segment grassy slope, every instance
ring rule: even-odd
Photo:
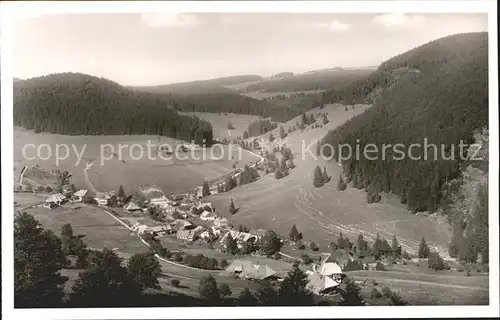
[[[325,135],[327,131],[334,128],[353,116],[364,111],[368,107],[360,105],[347,111],[338,105],[328,105],[323,109],[313,109],[312,113],[327,111],[330,122],[327,126],[317,129],[306,129],[303,133],[296,131],[286,138],[285,142],[295,155],[294,161],[297,166],[288,177],[278,180],[272,175],[264,176],[257,182],[234,189],[229,192],[210,196],[208,200],[213,202],[217,208],[228,208],[231,197],[240,209],[238,213],[230,218],[249,227],[273,229],[287,236],[293,222],[303,234],[306,240],[313,240],[319,242],[321,251],[328,251],[327,246],[330,241],[335,241],[340,231],[348,236],[354,241],[360,232],[372,239],[378,234],[390,240],[395,233],[405,250],[414,251],[418,248],[418,242],[423,235],[429,244],[445,254],[450,237],[449,227],[445,224],[427,217],[414,215],[407,211],[394,195],[383,194],[381,203],[367,205],[365,192],[350,187],[342,192],[338,191],[336,184],[341,168],[331,161],[315,160],[308,155],[303,160],[301,154],[301,140],[304,140],[305,146],[313,143],[311,150],[315,154],[315,142]],[[312,184],[312,172],[316,165],[325,166],[332,180],[321,188],[315,188]],[[294,125],[298,119],[294,119],[285,125]],[[268,133],[263,138],[267,141]],[[273,134],[278,137],[277,131]],[[223,212],[228,215],[227,209]]]
[[[15,127],[14,136],[14,159],[16,164],[16,177],[24,164],[34,165],[39,164],[41,168],[50,169],[56,165],[55,156],[56,145],[67,144],[71,150],[74,145],[80,153],[84,144],[86,147],[82,161],[76,166],[76,156],[74,151],[70,151],[68,159],[61,161],[59,165],[61,169],[67,170],[73,175],[72,182],[79,188],[90,188],[84,173],[86,164],[96,160],[96,162],[88,171],[89,179],[98,191],[105,191],[118,188],[121,183],[127,192],[131,192],[143,185],[158,185],[167,193],[171,193],[187,191],[202,184],[203,179],[212,179],[229,172],[232,168],[233,162],[227,155],[221,160],[196,161],[190,158],[186,160],[148,160],[146,145],[149,139],[155,145],[159,136],[136,135],[124,136],[68,136],[42,133],[38,134]],[[53,148],[52,157],[45,161],[38,159],[30,160],[23,157],[22,148],[28,142],[36,145],[47,144]],[[112,144],[118,152],[118,144],[129,147],[122,149],[124,162],[117,159],[105,160],[102,167],[100,163],[101,145]],[[259,159],[244,150],[242,160],[238,163],[237,167]],[[144,151],[144,159],[135,161],[130,156],[128,151],[132,150],[132,157],[138,157],[140,152],[138,147],[130,148],[134,144],[140,144]],[[178,145],[180,141],[163,137],[162,143],[168,143],[173,146]],[[35,156],[35,148],[27,148],[27,157]],[[233,159],[238,153],[236,148],[231,151]],[[109,157],[108,147],[104,147],[104,155]],[[47,150],[42,149],[41,157],[46,157]],[[60,147],[61,155],[65,149]],[[198,151],[195,155],[201,157]],[[220,150],[214,152],[219,155]]]
[[[211,123],[214,136],[215,139],[222,139],[226,138],[229,140],[233,139],[237,137],[243,136],[243,132],[247,129],[249,124],[261,118],[261,117],[255,115],[235,114],[216,113],[194,112],[178,112],[181,114],[193,115],[199,118],[207,121]],[[230,121],[235,129],[231,130],[228,130],[228,122]]]

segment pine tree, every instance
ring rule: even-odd
[[[269,135],[269,142],[273,142],[275,139],[274,135],[271,133]]]
[[[324,183],[323,176],[322,172],[319,166],[317,166],[314,171],[313,178],[313,184],[315,187],[319,187],[323,186]]]
[[[153,253],[148,252],[146,253],[141,253],[135,254],[131,256],[128,262],[128,268],[130,276],[134,278],[137,283],[140,284],[143,290],[147,288],[160,289],[158,278],[162,275],[162,271],[161,266],[159,262],[153,254]]]
[[[268,230],[265,234],[261,241],[261,250],[264,254],[265,255],[270,256],[277,252],[279,252],[281,247],[281,242],[275,232]]]
[[[94,251],[89,254],[87,267],[84,271],[80,273],[78,278],[73,285],[68,304],[73,307],[108,307],[129,306],[134,304],[141,297],[141,285],[135,281],[134,277],[130,277],[128,269],[122,265],[122,260],[111,250],[105,248],[101,251]]]
[[[231,200],[229,208],[229,213],[231,214],[235,214],[237,210],[234,203],[233,199],[231,197]]]
[[[126,196],[122,185],[119,186],[118,194],[118,198],[122,201],[126,198]]]
[[[329,122],[328,118],[326,114],[324,114],[323,117],[323,125],[325,125],[329,123]]]
[[[343,179],[342,176],[342,174],[339,175],[339,180],[337,186],[339,191],[342,191],[346,189],[346,184]]]
[[[248,131],[245,130],[243,134],[243,139],[245,139],[249,138],[249,136]]]
[[[311,291],[307,288],[308,282],[307,275],[296,265],[294,265],[282,282],[278,291],[278,294],[280,305],[291,306],[308,306],[313,305],[313,295]]]
[[[28,308],[32,307],[41,308],[63,307],[64,284],[67,280],[67,277],[61,276],[60,272],[66,263],[66,259],[61,247],[61,241],[52,231],[43,229],[38,221],[32,216],[24,212],[16,214],[14,221],[14,306],[17,308]]]
[[[429,248],[425,241],[424,237],[423,236],[419,245],[419,249],[418,254],[419,258],[427,258],[429,254]]]
[[[295,225],[296,224],[294,224],[291,229],[289,235],[290,240],[295,242],[299,240],[299,233]]]
[[[283,127],[284,126],[280,126],[280,132],[279,130],[280,139],[284,139],[287,135]]]
[[[68,222],[68,224],[64,224],[61,229],[61,238],[62,248],[63,252],[67,255],[71,254],[71,245],[73,238],[73,231],[71,226]]]
[[[274,289],[269,282],[268,283],[267,281],[262,284],[261,288],[257,291],[256,297],[258,301],[258,305],[265,306],[275,306],[279,304],[278,298],[278,294]]]
[[[402,247],[400,246],[395,234],[393,236],[391,248],[392,252],[395,257],[401,257],[402,249]]]
[[[205,197],[210,195],[210,190],[209,185],[207,181],[204,181],[202,188],[202,196]]]
[[[220,294],[219,290],[217,286],[217,282],[213,276],[209,275],[210,276],[205,277],[200,280],[199,285],[198,291],[201,297],[207,299],[209,303],[214,304],[218,304],[220,301]]]
[[[227,252],[232,255],[234,255],[238,252],[237,241],[234,239],[233,238],[230,233],[229,233],[225,240],[226,252]]]
[[[364,299],[362,298],[361,293],[361,288],[355,283],[353,279],[352,279],[348,277],[344,280],[345,288],[346,289],[341,292],[342,301],[340,303],[341,306],[361,306],[365,305]]]
[[[258,302],[257,298],[254,296],[248,288],[246,288],[239,294],[237,305],[240,306],[256,306]]]
[[[330,178],[326,170],[326,167],[324,167],[322,175],[323,181],[325,183],[329,181],[330,179]]]

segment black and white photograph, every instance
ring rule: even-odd
[[[1,3],[2,237],[2,303],[6,318],[69,319],[241,318],[312,317],[413,317],[421,315],[447,317],[498,315],[498,177],[498,88],[497,3],[493,1],[393,1],[295,2],[110,2]]]

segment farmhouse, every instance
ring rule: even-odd
[[[146,225],[138,223],[137,223],[132,226],[132,231],[136,232],[138,234],[142,234],[149,231],[149,227]]]
[[[126,211],[131,212],[135,212],[142,211],[142,210],[135,202],[131,201],[129,202],[128,202],[124,208]]]
[[[251,234],[255,236],[257,240],[258,240],[262,239],[265,235],[267,231],[268,230],[262,229],[252,229],[250,232]]]
[[[61,193],[56,193],[58,194],[53,194],[46,199],[46,203],[53,203],[56,205],[60,205],[66,202],[67,200],[67,198]]]
[[[179,230],[177,233],[177,239],[189,242],[191,242],[195,240],[196,235],[194,230]]]
[[[214,212],[214,207],[213,209],[212,203],[209,202],[203,203],[200,202],[197,207],[197,209],[204,209],[208,211]]]
[[[227,228],[229,223],[227,219],[225,218],[219,218],[215,220],[214,221],[213,225],[218,228]]]
[[[194,229],[195,227],[193,224],[188,221],[181,219],[177,219],[171,224],[174,225],[179,230],[185,230]]]
[[[116,202],[116,196],[114,192],[105,192],[103,193],[98,193],[94,199],[96,200],[99,206],[108,206]]]
[[[154,233],[153,234],[160,236],[173,233],[174,229],[168,224],[164,225],[159,225],[152,227],[149,228],[150,231]]]
[[[73,196],[73,201],[76,202],[83,202],[85,197],[88,195],[89,191],[90,190],[81,189],[74,193]]]
[[[237,241],[238,248],[242,249],[244,241],[245,242],[249,242],[254,241],[256,240],[256,236],[249,233],[236,231],[235,230],[231,230],[224,234],[224,235],[220,241],[223,247],[224,246],[226,245],[226,240],[229,235],[231,235],[231,237]]]
[[[199,235],[201,233],[205,230],[205,227],[201,226],[197,226],[196,228],[192,229],[194,231],[195,235]]]
[[[235,275],[242,279],[262,280],[267,279],[276,278],[277,276],[275,271],[267,265],[254,264],[252,261],[244,260],[235,260],[220,274],[225,275]]]
[[[42,206],[48,209],[51,209],[57,207],[57,205],[53,202],[46,202],[42,204]]]
[[[170,206],[171,202],[167,197],[163,196],[162,197],[154,198],[150,200],[150,205],[155,206],[166,209],[167,208]]]
[[[316,294],[326,294],[332,291],[339,286],[339,283],[328,276],[325,276],[315,272],[310,271],[306,271],[308,283],[307,288]]]
[[[217,216],[214,214],[208,211],[204,211],[200,216],[200,219],[204,221],[212,221],[216,220]]]

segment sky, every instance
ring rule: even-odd
[[[59,72],[80,72],[110,79],[124,85],[140,86],[165,84],[243,74],[255,74],[267,76],[281,72],[304,72],[323,68],[375,66],[391,57],[428,42],[448,35],[466,32],[487,31],[487,14],[359,14],[228,13],[149,13],[145,14],[119,13],[107,14],[56,14],[16,19],[14,23],[14,76],[23,79]]]

